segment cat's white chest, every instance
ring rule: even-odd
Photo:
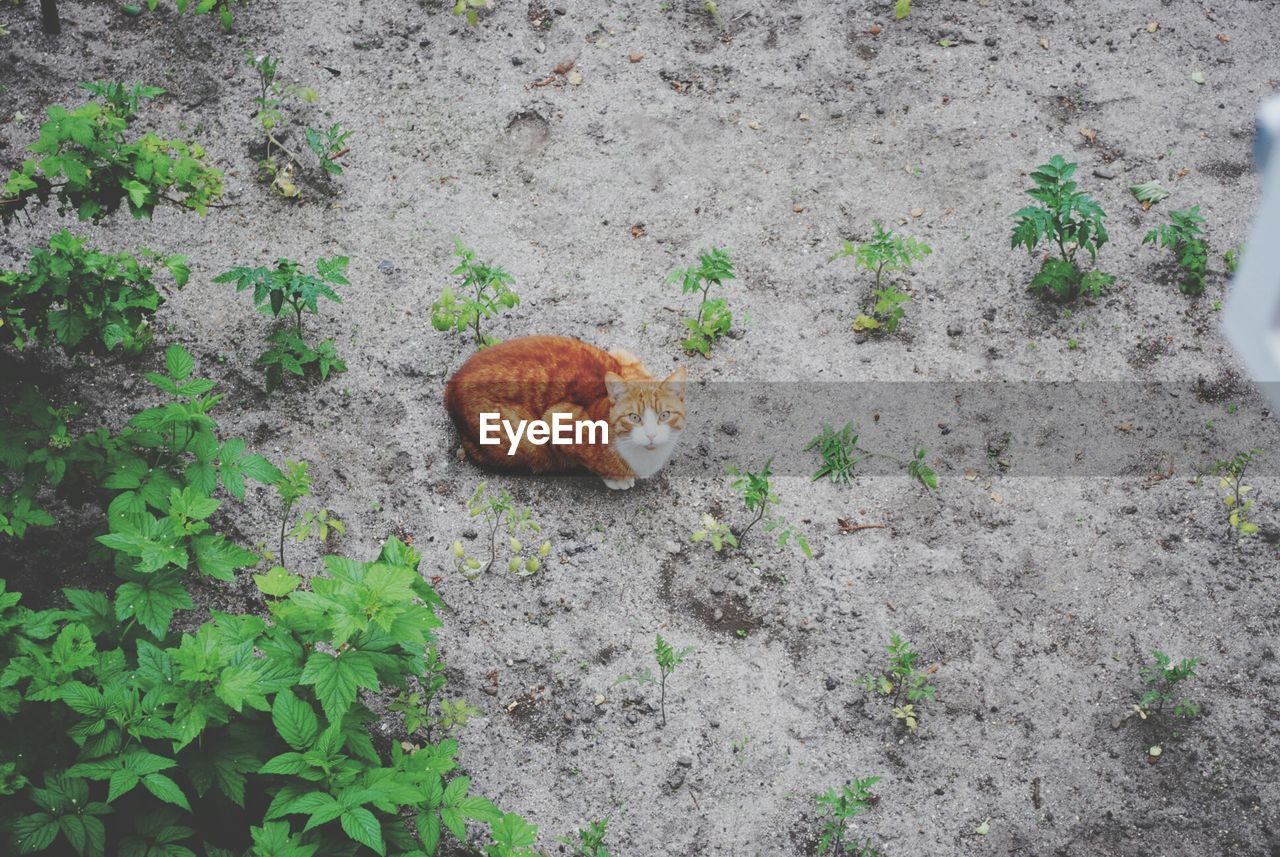
[[[633,443],[621,443],[618,447],[618,452],[638,478],[649,478],[658,472],[667,463],[675,448],[678,437],[674,432],[672,437],[666,442],[657,445],[652,449]]]

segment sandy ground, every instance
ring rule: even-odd
[[[191,256],[193,281],[161,310],[159,341],[184,343],[228,394],[219,419],[270,456],[311,461],[319,502],[348,523],[348,535],[330,548],[364,558],[391,532],[412,533],[451,608],[441,639],[455,695],[483,710],[462,732],[463,758],[479,789],[542,826],[544,847],[593,817],[611,816],[609,846],[615,855],[766,855],[814,853],[814,793],[876,773],[881,801],[856,827],[889,854],[1280,855],[1277,772],[1277,427],[1236,369],[1216,325],[1223,252],[1246,240],[1258,190],[1248,162],[1253,111],[1280,80],[1280,2],[918,2],[909,19],[895,23],[889,3],[722,0],[723,32],[693,2],[501,1],[470,30],[438,3],[264,2],[238,9],[234,31],[160,12],[129,19],[110,4],[63,2],[63,36],[40,35],[33,5],[0,10],[0,163],[15,164],[49,103],[78,103],[78,81],[113,76],[170,90],[141,120],[203,141],[228,177],[228,207],[203,218],[165,209],[150,223],[69,224],[109,249],[145,246]],[[684,362],[695,380],[690,434],[662,477],[620,494],[590,479],[493,478],[457,461],[440,389],[470,346],[429,327],[430,304],[448,282],[454,234],[513,273],[523,304],[493,325],[496,336],[557,332],[637,352],[657,374]],[[315,329],[336,338],[351,371],[324,386],[266,396],[253,363],[270,323],[213,276],[234,265],[349,254],[351,284]],[[1027,172],[1056,152],[1080,163],[1080,179],[1108,212],[1112,237],[1099,262],[1118,282],[1101,300],[1062,311],[1024,293],[1035,262],[1009,247],[1009,213],[1022,205]],[[293,204],[254,181],[250,52],[279,55],[283,76],[319,94],[298,120],[355,128],[345,174]],[[1159,440],[1077,474],[1041,454],[1021,415],[982,399],[992,382],[1033,382],[1051,404],[1056,383],[1159,384],[1155,415],[1124,430],[1126,400],[1080,409],[1076,428]],[[494,573],[469,583],[453,572],[447,546],[468,529],[464,501],[484,478],[510,489],[551,532],[556,550],[543,573],[526,579]],[[935,249],[908,280],[913,297],[901,335],[857,342],[848,326],[871,281],[828,259],[843,238],[867,238],[872,217],[902,227]],[[716,509],[741,526],[721,465],[758,463],[777,454],[782,514],[810,534],[815,560],[756,541],[729,558],[688,543],[703,513]],[[823,422],[859,421],[880,448],[902,457],[917,442],[929,447],[942,484],[931,496],[892,468],[872,470],[847,487],[809,483],[799,449]],[[679,316],[692,305],[662,278],[708,245],[733,247],[740,275],[724,292],[741,323],[707,361],[681,354]],[[1205,660],[1193,692],[1205,711],[1149,765],[1155,726],[1122,719],[1141,691],[1136,669],[1153,647]],[[939,692],[912,738],[853,681],[876,668],[893,629],[923,652]],[[1203,298],[1181,296],[1162,255],[1138,242],[1170,210],[1196,203],[1208,218],[1216,271]],[[139,375],[155,357],[56,368],[94,421],[118,422],[148,395]],[[1266,537],[1235,543],[1204,463],[1253,445],[1270,451],[1252,480]],[[885,382],[964,384],[979,405],[874,422],[897,399]],[[654,632],[697,650],[671,680],[663,729],[654,688],[614,680],[650,663]],[[0,235],[0,248],[15,261],[60,224],[51,210]],[[234,518],[247,545],[267,540],[275,510],[261,491]],[[260,609],[247,579],[202,591],[205,607]],[[1126,187],[1158,178],[1173,196],[1144,213]],[[835,384],[796,411],[782,408],[783,392],[808,381]],[[41,578],[50,589],[99,572],[72,567]],[[837,518],[887,526],[840,535]],[[1076,445],[1070,425],[1053,430],[1060,448]],[[552,70],[572,59],[580,84]],[[698,413],[700,391],[719,403]]]

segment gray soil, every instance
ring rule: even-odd
[[[1252,478],[1264,537],[1229,537],[1215,480],[1196,478],[1205,461],[1251,446],[1280,451],[1280,432],[1230,357],[1213,307],[1227,289],[1220,254],[1246,240],[1258,193],[1249,158],[1253,110],[1280,80],[1280,2],[917,2],[908,20],[895,22],[888,3],[722,0],[723,32],[692,1],[502,0],[471,30],[438,3],[253,1],[224,36],[213,21],[157,11],[131,19],[111,4],[63,1],[64,34],[41,35],[34,1],[0,12],[0,163],[16,164],[49,103],[80,103],[80,80],[141,80],[170,90],[140,120],[203,141],[227,176],[228,204],[205,218],[168,208],[150,223],[62,224],[48,207],[0,236],[11,262],[64,224],[115,250],[143,246],[190,255],[193,281],[161,310],[159,343],[184,343],[227,395],[218,419],[270,457],[310,460],[318,497],[349,529],[330,549],[369,559],[388,534],[411,534],[450,609],[440,636],[450,688],[484,713],[461,731],[462,758],[480,791],[539,825],[543,848],[590,819],[611,815],[609,849],[617,855],[763,855],[815,853],[815,794],[856,777],[880,775],[879,802],[855,827],[890,855],[1280,855],[1276,533],[1280,488],[1273,463]],[[809,381],[1157,381],[1246,440],[1219,443],[1211,426],[1171,462],[1087,475],[1014,476],[1027,443],[948,447],[935,420],[877,427],[894,455],[923,442],[942,482],[934,495],[895,472],[836,487],[789,466],[776,480],[782,514],[810,535],[815,560],[750,537],[743,552],[720,557],[687,538],[708,510],[745,524],[720,468],[725,460],[758,466],[767,448],[735,449],[733,424],[697,418],[697,384],[740,381],[739,423],[762,422],[751,393],[759,383]],[[493,325],[496,336],[555,332],[637,352],[657,374],[685,362],[696,381],[689,435],[663,475],[628,492],[607,492],[597,480],[493,476],[459,461],[440,392],[470,346],[429,326],[430,304],[449,281],[453,234],[513,272],[523,304]],[[351,286],[313,329],[335,338],[351,370],[323,386],[266,395],[253,362],[271,323],[214,276],[232,265],[349,254]],[[1099,261],[1118,281],[1102,299],[1061,311],[1025,294],[1035,262],[1008,247],[1009,213],[1025,203],[1026,172],[1056,152],[1080,163],[1080,179],[1108,212],[1113,241]],[[299,119],[355,128],[345,174],[288,202],[255,181],[249,51],[279,55],[284,76],[319,94]],[[492,573],[470,583],[453,571],[448,545],[468,529],[465,500],[482,479],[509,488],[553,536],[555,554],[532,579]],[[918,236],[935,250],[909,280],[914,295],[901,335],[857,343],[849,327],[870,280],[826,259],[844,238],[867,238],[874,217]],[[679,316],[692,305],[662,278],[708,245],[733,247],[740,274],[724,291],[742,324],[705,360],[682,355]],[[1151,765],[1146,754],[1168,725],[1125,717],[1142,688],[1136,669],[1154,648],[1204,660],[1190,691],[1204,707]],[[938,690],[913,737],[853,682],[880,667],[891,630],[921,649]],[[141,376],[151,356],[50,367],[93,424],[118,422],[151,396]],[[1208,218],[1216,271],[1203,298],[1180,295],[1161,254],[1138,243],[1149,227],[1195,202]],[[671,679],[663,729],[655,687],[614,681],[651,663],[654,633],[697,650]],[[261,489],[232,516],[246,545],[269,540],[276,508]],[[803,446],[820,421],[874,423],[853,396],[799,434],[773,437],[777,454]],[[206,608],[261,610],[247,573],[235,586],[202,589]],[[25,590],[107,578],[102,568],[19,574]],[[1155,177],[1173,194],[1145,213],[1126,188]],[[294,549],[296,570],[317,569],[320,546]],[[841,535],[836,519],[886,525]],[[988,413],[987,436],[1002,438],[1002,414]],[[580,84],[552,72],[573,59]]]

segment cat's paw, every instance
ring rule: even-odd
[[[601,477],[608,488],[615,490],[626,490],[632,488],[635,483],[635,477],[630,477],[623,479],[612,479],[605,477]]]

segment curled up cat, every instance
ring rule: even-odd
[[[638,359],[623,350],[606,351],[576,339],[557,336],[527,336],[483,348],[468,359],[446,384],[444,400],[467,455],[475,462],[494,468],[522,470],[541,474],[574,472],[584,468],[600,476],[610,489],[632,488],[636,478],[652,477],[667,463],[684,428],[687,372],[682,366],[662,380],[654,379]]]

